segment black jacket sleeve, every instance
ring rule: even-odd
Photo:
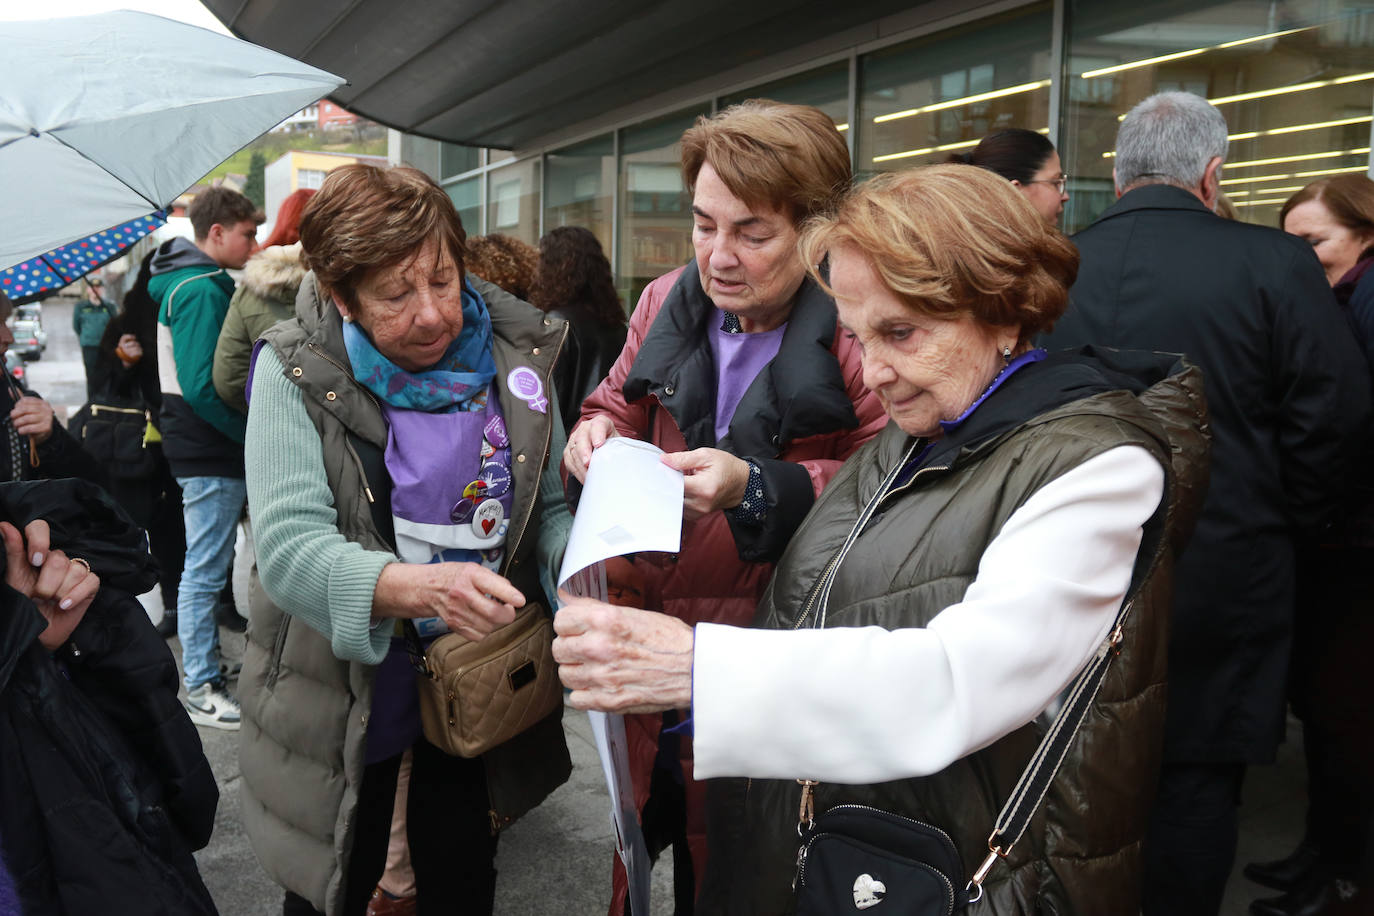
[[[760,468],[768,511],[760,523],[740,519],[727,511],[726,517],[735,540],[739,558],[747,562],[772,563],[779,559],[814,502],[814,491],[810,475],[804,466],[786,460],[741,456]]]
[[[1347,494],[1356,463],[1366,451],[1371,417],[1371,370],[1334,298],[1317,259],[1307,250],[1296,251],[1282,284],[1273,287],[1274,331],[1271,342],[1279,408],[1287,421],[1279,426],[1280,471],[1291,517],[1300,531],[1313,532],[1331,518],[1340,499]]]

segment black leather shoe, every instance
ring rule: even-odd
[[[177,635],[177,616],[175,611],[164,611],[163,616],[156,626],[156,630],[161,638],[168,639]]]
[[[1316,916],[1335,913],[1339,903],[1353,897],[1358,889],[1348,882],[1333,880],[1313,880],[1296,889],[1277,897],[1258,900],[1251,903],[1249,909],[1252,916]]]
[[[1243,873],[1246,878],[1263,886],[1283,891],[1290,891],[1303,885],[1310,876],[1317,862],[1318,854],[1316,847],[1303,840],[1291,854],[1282,859],[1266,862],[1250,863],[1244,866]]]
[[[245,632],[247,623],[245,619],[239,615],[235,607],[232,603],[220,601],[217,605],[215,612],[216,624],[236,633]]]

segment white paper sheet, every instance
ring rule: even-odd
[[[574,595],[606,601],[605,559],[639,551],[679,551],[683,505],[683,474],[659,462],[662,451],[649,443],[617,436],[596,450],[590,463],[559,576],[559,587]],[[611,815],[619,856],[627,872],[630,911],[635,916],[646,916],[649,912],[651,866],[639,821],[629,769],[623,716],[592,711],[588,713],[612,803]]]
[[[661,450],[648,443],[623,437],[613,437],[593,453],[558,578],[561,589],[575,574],[605,559],[639,551],[676,552],[680,547],[683,500],[683,473],[660,463]]]

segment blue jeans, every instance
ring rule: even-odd
[[[219,679],[220,652],[215,610],[232,561],[236,527],[246,500],[246,487],[244,478],[199,476],[178,478],[181,487],[186,534],[186,554],[177,603],[177,629],[182,649],[185,685],[188,691]]]

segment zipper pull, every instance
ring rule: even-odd
[[[803,779],[797,779],[798,783],[802,788],[798,816],[798,823],[797,828],[799,836],[805,836],[805,832],[814,826],[814,787],[818,785],[818,781]]]
[[[792,887],[793,892],[797,891],[798,884],[802,882],[807,857],[809,849],[808,844],[804,843],[799,847],[798,851]]]

